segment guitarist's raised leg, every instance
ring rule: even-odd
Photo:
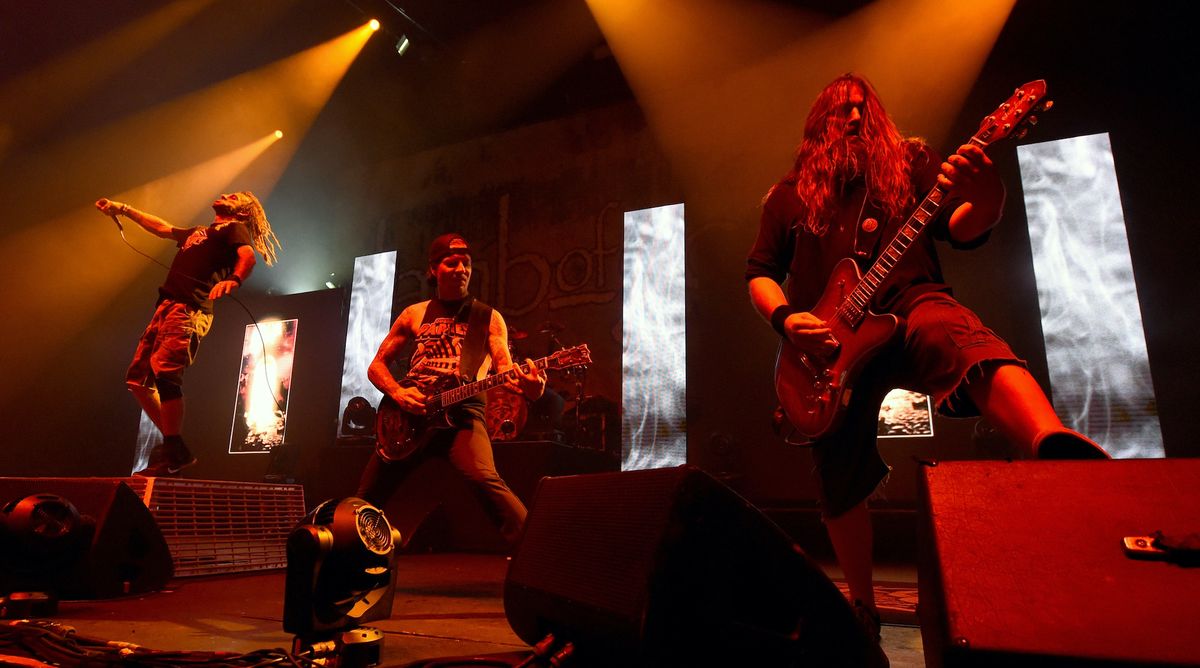
[[[973,381],[969,378],[964,387],[984,418],[994,425],[1023,458],[1062,459],[1106,459],[1110,456],[1093,441],[1063,425],[1043,391],[1032,376],[1024,367],[1014,364],[982,367],[980,375]]]

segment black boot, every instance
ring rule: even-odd
[[[889,668],[890,663],[881,646],[881,619],[877,612],[868,609],[858,600],[854,600],[853,605],[853,610],[859,625],[874,645],[869,649],[868,664],[869,668]]]
[[[1043,432],[1034,438],[1034,451],[1038,459],[1053,460],[1112,459],[1106,451],[1093,441],[1085,436],[1073,430],[1063,429]]]

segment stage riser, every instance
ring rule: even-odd
[[[305,515],[304,489],[299,485],[157,478],[132,477],[124,480],[142,499],[157,523],[170,548],[177,577],[182,577],[286,568],[286,538]]]

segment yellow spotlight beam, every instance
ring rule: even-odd
[[[16,165],[5,165],[6,177],[0,184],[0,202],[8,198],[21,202],[74,204],[93,200],[100,193],[117,191],[227,151],[277,128],[290,138],[249,176],[248,188],[266,195],[278,179],[302,139],[372,32],[366,24],[344,35],[281,60],[163,104],[81,136],[67,138]],[[44,212],[24,212],[26,220],[45,217]]]
[[[853,44],[855,48],[847,55],[850,66],[871,78],[900,128],[927,138],[933,146],[950,151],[969,137],[950,137],[949,132],[1011,12],[1016,0],[979,0],[969,3],[948,3],[935,0],[880,0],[836,25],[823,39],[828,44]],[[997,104],[1011,93],[1011,89],[1025,81],[1013,81],[1011,86],[995,91]],[[1041,73],[1031,73],[1030,79],[1036,79]]]
[[[946,3],[935,0],[880,0],[849,16],[833,22],[768,3],[709,0],[587,0],[647,116],[651,128],[681,176],[689,202],[739,199],[748,205],[727,220],[754,219],[753,204],[789,166],[792,148],[799,142],[809,105],[823,86],[840,73],[856,70],[872,80],[901,128],[924,136],[943,150],[946,130],[958,113],[1015,0],[982,0],[970,3]],[[718,198],[710,184],[722,183]]]
[[[5,84],[0,90],[0,159],[6,152],[5,135],[13,141],[27,140],[54,122],[71,106],[106,83],[112,76],[165,38],[210,4],[212,0],[176,0],[120,29],[97,38],[29,71]]]
[[[255,166],[255,173],[249,182],[259,196],[264,199],[272,190],[313,123],[369,39],[377,31],[367,23],[336,38],[291,57],[261,73],[263,88],[256,100],[265,109],[273,109],[279,138],[289,138]]]
[[[39,367],[54,355],[62,355],[65,346],[140,275],[163,277],[166,271],[125,246],[112,222],[87,203],[55,219],[21,231],[0,243],[0,264],[17,276],[25,276],[21,290],[9,294],[6,334],[14,339],[4,342],[5,350],[20,351],[6,370],[6,382],[0,385],[0,402],[23,387],[22,379],[34,378]],[[96,194],[129,203],[160,216],[179,227],[186,227],[203,214],[219,192],[241,188],[236,179],[278,139],[272,133],[253,142],[186,169],[119,193]],[[129,220],[121,220],[129,243],[167,265],[175,249],[174,244],[150,235]]]

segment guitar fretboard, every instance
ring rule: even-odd
[[[928,224],[938,213],[945,198],[945,191],[939,186],[935,186],[911,215],[855,288],[846,298],[838,309],[838,314],[852,325],[856,325],[861,321],[880,286]]]
[[[836,311],[837,315],[853,326],[857,326],[865,315],[876,293],[891,272],[933,218],[938,214],[946,198],[946,191],[939,185],[935,185],[917,207],[851,293],[845,299]],[[988,145],[976,134],[969,141],[983,148]]]
[[[470,397],[507,382],[517,377],[517,367],[515,366],[507,371],[489,376],[481,380],[445,391],[435,396],[437,405],[444,408],[462,401]],[[533,361],[534,369],[544,369],[548,367],[549,356]]]

